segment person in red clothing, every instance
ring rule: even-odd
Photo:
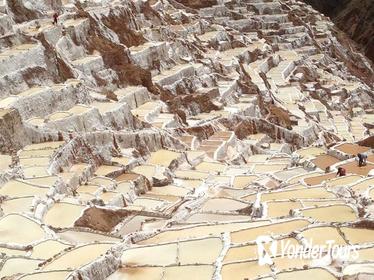
[[[53,15],[53,25],[57,25],[58,21],[58,14],[56,11]]]
[[[345,176],[346,175],[346,171],[345,168],[341,167],[339,167],[336,175],[342,177],[340,176]]]

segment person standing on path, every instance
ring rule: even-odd
[[[359,167],[365,166],[367,162],[368,155],[365,153],[358,153],[357,155],[359,162]]]
[[[58,23],[58,16],[59,16],[57,12],[56,11],[53,15],[53,25],[57,25]]]

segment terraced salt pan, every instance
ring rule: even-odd
[[[154,194],[150,192],[146,193],[147,194],[142,195],[142,197],[147,198],[159,200],[163,200],[169,203],[175,203],[181,199],[181,197],[170,195],[162,195]]]
[[[308,187],[304,185],[299,183],[295,183],[297,184],[292,184],[284,187],[283,190],[293,190],[304,189]]]
[[[120,164],[125,166],[129,164],[131,160],[132,159],[128,157],[124,157],[125,156],[121,157],[112,157],[112,162]]]
[[[322,199],[324,200],[318,199],[312,199],[310,200],[303,200],[301,201],[305,208],[306,207],[317,207],[333,205],[340,204],[344,204],[345,202],[344,200],[338,199],[332,200],[334,199]]]
[[[70,173],[81,174],[85,171],[90,168],[90,165],[88,164],[82,163],[78,163],[80,164],[75,164],[70,167],[69,171]]]
[[[164,268],[162,267],[155,267],[121,268],[107,278],[107,280],[145,280],[143,279],[152,280],[173,279],[186,280],[195,279],[204,280],[208,280],[212,279],[214,271],[214,267],[210,265],[188,265],[184,266],[169,266]]]
[[[179,196],[183,196],[187,195],[190,191],[191,190],[181,187],[174,186],[172,185],[167,185],[169,186],[159,187],[153,187],[151,192],[148,193],[151,193],[161,195],[170,195]]]
[[[275,177],[280,180],[285,181],[290,178],[298,175],[307,173],[307,169],[306,171],[305,169],[300,167],[301,168],[293,168],[276,172],[274,174]]]
[[[125,173],[115,178],[115,181],[118,182],[125,182],[134,181],[140,177],[140,175],[136,173]]]
[[[285,181],[290,184],[294,184],[302,182],[307,178],[314,177],[323,174],[321,171],[314,171],[316,172],[311,172],[307,173],[292,177],[289,179]]]
[[[10,96],[1,100],[0,101],[0,108],[5,109],[9,109],[12,104],[16,102],[16,101],[20,99],[19,98],[18,96]]]
[[[122,182],[117,185],[116,191],[122,194],[126,194],[130,193],[133,188],[133,185],[129,182]]]
[[[198,151],[186,151],[185,154],[189,162],[195,162],[201,160],[205,157],[206,153],[204,152],[200,151],[196,150]],[[194,144],[192,143],[189,145],[191,146]],[[192,148],[194,148],[193,146]]]
[[[339,162],[340,160],[337,158],[330,155],[319,155],[314,159],[311,161],[319,168],[323,170],[324,170],[328,167],[333,165]]]
[[[154,82],[162,86],[168,85],[173,83],[182,78],[183,77],[190,77],[194,75],[195,73],[195,69],[199,68],[203,65],[196,63],[198,64],[187,64],[177,65],[175,66],[171,69],[164,71],[160,74],[152,78],[153,82]]]
[[[114,200],[120,196],[121,195],[117,192],[107,191],[99,195],[99,199],[100,197],[104,202],[105,204],[109,204]]]
[[[253,188],[241,189],[237,189],[222,187],[224,194],[225,195],[221,195],[225,197],[230,197],[238,199],[242,199],[242,197],[246,197],[245,201],[250,202],[254,202],[256,199],[256,193]]]
[[[211,212],[220,211],[237,211],[250,206],[251,205],[242,202],[231,199],[225,198],[212,198],[214,199],[210,199],[205,203],[204,204],[202,208],[202,211],[213,211]]]
[[[123,104],[116,102],[94,102],[89,105],[96,108],[97,108],[100,113],[100,114],[104,115],[108,112],[114,111],[118,109],[119,107],[123,106]]]
[[[304,181],[307,185],[312,185],[310,186],[322,184],[323,182],[336,177],[336,174],[334,173],[331,173],[327,174],[321,175],[305,178]]]
[[[207,172],[198,171],[192,170],[176,170],[174,174],[175,174],[176,177],[186,179],[191,179],[195,187],[198,184],[195,182],[202,182],[196,180],[201,180],[205,179],[209,177],[209,173]]]
[[[152,179],[152,178],[156,173],[156,166],[150,165],[141,165],[136,167],[135,168],[131,170],[136,173],[144,176],[148,179]]]
[[[26,256],[27,252],[27,251],[22,250],[10,249],[2,247],[0,247],[0,255],[4,254],[4,258],[10,256],[8,257],[19,256]]]
[[[82,266],[91,262],[97,258],[101,255],[105,254],[114,244],[109,244],[101,243],[103,244],[96,243],[82,246],[65,253],[44,266],[43,269],[44,271],[61,270],[71,270],[76,269]]]
[[[327,153],[326,152],[324,149],[315,147],[307,147],[309,148],[304,148],[296,151],[295,153],[300,156],[303,157],[313,157]]]
[[[226,263],[231,262],[235,262],[245,260],[258,258],[257,251],[257,245],[245,245],[247,246],[231,247],[229,248],[224,258],[223,262]]]
[[[231,247],[229,248],[224,258],[224,263],[235,262],[252,259],[257,259],[258,257],[257,245],[243,245],[245,246]],[[296,245],[300,245],[298,241],[294,238],[284,238],[286,239],[278,240],[278,242],[283,242],[283,244]],[[281,248],[279,245],[277,248],[277,254],[281,254]],[[265,248],[267,248],[265,244]]]
[[[370,148],[368,147],[361,146],[356,144],[346,143],[333,147],[337,150],[340,151],[349,155],[356,155],[359,153],[366,152],[370,150]]]
[[[27,123],[32,125],[36,127],[43,127],[45,124],[45,119],[43,118],[37,117],[33,117],[35,118],[31,118],[26,121]]]
[[[62,231],[57,233],[57,235],[63,240],[69,242],[67,243],[76,244],[88,243],[99,242],[119,242],[120,240],[119,238],[107,235],[99,234],[86,231],[68,230],[64,231]]]
[[[175,264],[177,256],[177,243],[170,244],[156,246],[137,248],[132,248],[123,252],[121,259],[121,263],[126,266],[152,265],[162,266]],[[154,257],[157,256],[157,258]]]
[[[267,162],[270,163],[277,163],[290,164],[291,162],[291,158],[289,156],[285,156],[281,155],[280,156],[276,156],[269,158]],[[273,149],[272,146],[273,145],[279,146],[279,151],[283,146],[284,144],[273,143],[269,144],[271,145],[270,150],[275,150],[277,149]]]
[[[42,177],[52,175],[47,172],[47,166],[34,166],[32,167],[27,167],[23,169],[25,178],[29,178]]]
[[[363,249],[357,250],[358,254],[358,259],[354,259],[352,255],[352,261],[358,261],[356,260],[363,261],[373,261],[374,259],[374,248],[366,248],[368,249]]]
[[[161,113],[159,115],[150,121],[151,125],[160,129],[170,126],[176,126],[171,122],[175,121],[175,114]]]
[[[124,224],[122,228],[118,231],[119,236],[123,236],[130,233],[138,231],[142,228],[142,224],[150,217],[142,216],[133,216],[129,221]]]
[[[158,219],[159,220],[155,219],[153,220],[145,221],[142,225],[142,230],[148,231],[157,230],[161,228],[164,228],[168,222],[168,220]]]
[[[48,259],[68,248],[72,246],[59,242],[61,241],[51,240],[46,240],[34,246],[32,252],[31,257],[37,259]]]
[[[244,262],[228,264],[224,264],[222,268],[221,274],[222,276],[222,280],[234,280],[253,279],[259,276],[265,276],[271,273],[271,271],[270,267],[266,265],[262,266],[259,265],[257,261],[251,261],[249,262]]]
[[[94,194],[99,190],[99,187],[96,185],[82,185],[77,188],[77,192],[79,193],[83,193]]]
[[[22,197],[24,198],[20,198],[5,200],[1,202],[0,203],[0,207],[2,210],[4,214],[14,213],[18,213],[29,212],[31,209],[32,202],[34,198],[35,197]]]
[[[142,280],[146,279],[153,280],[162,280],[162,279],[164,275],[164,269],[161,267],[138,267],[134,268],[131,267],[127,268],[121,268],[119,269],[107,278],[107,280],[124,280],[122,279],[131,280]]]
[[[275,218],[276,217],[289,216],[290,214],[290,210],[295,209],[303,207],[302,206],[300,202],[295,202],[288,201],[284,202],[268,202],[267,205],[268,206],[267,211],[267,217]]]
[[[317,227],[308,229],[302,232],[301,235],[306,239],[308,243],[312,243],[314,245],[326,245],[329,240],[334,240],[336,245],[346,245],[345,241],[339,233],[337,229],[333,227],[323,226],[319,227]]]
[[[26,275],[19,278],[21,280],[52,280],[50,279],[57,280],[65,280],[66,278],[70,273],[69,271],[53,271],[51,272],[40,272],[29,275]]]
[[[242,189],[248,186],[256,180],[258,179],[258,176],[254,175],[244,175],[240,176],[235,176],[235,177],[232,184],[233,188],[237,188]]]
[[[3,277],[10,276],[21,273],[27,273],[32,272],[36,269],[38,268],[38,264],[42,262],[40,260],[36,260],[24,258],[11,258],[7,260],[6,260],[5,264],[2,267],[0,271],[0,278],[3,279]]]
[[[6,170],[10,168],[9,166],[11,165],[12,161],[12,157],[7,155],[0,155],[0,172],[4,170]]]
[[[367,176],[372,169],[374,169],[374,164],[367,162],[367,164],[365,166],[359,167],[357,162],[355,161],[353,161],[348,163],[340,165],[342,167],[346,169],[347,171],[347,173],[359,174],[360,175]]]
[[[211,222],[240,221],[244,221],[248,220],[249,217],[246,215],[233,215],[221,214],[201,213],[196,213],[189,217],[186,221],[188,223],[203,223],[207,221]]]
[[[341,227],[340,229],[350,244],[358,244],[372,242],[374,241],[374,230],[370,229],[353,228],[347,227]]]
[[[288,164],[255,164],[254,169],[253,167],[252,172],[257,174],[272,173],[283,170],[286,168],[287,168]]]
[[[361,192],[365,192],[370,186],[374,186],[374,178],[368,178],[358,183],[351,186],[351,188],[353,191],[361,193]]]
[[[278,223],[274,223],[270,225],[262,226],[254,228],[241,230],[231,233],[231,239],[232,243],[240,243],[252,241],[256,240],[257,237],[261,235],[278,235],[292,232],[292,231],[301,229],[309,225],[309,222],[305,220],[292,220],[290,221],[285,221]]]
[[[173,279],[186,280],[195,279],[208,280],[212,279],[214,271],[214,267],[210,265],[189,265],[187,266],[178,266],[166,267],[165,270],[164,279]]]
[[[139,242],[139,244],[152,244],[166,242],[171,242],[179,240],[183,240],[188,239],[202,237],[209,235],[217,235],[223,232],[229,232],[246,228],[250,228],[262,225],[268,224],[268,221],[262,221],[258,222],[245,222],[231,223],[215,225],[203,225],[186,228],[182,229],[178,229],[162,232],[148,239]]]
[[[73,226],[75,221],[81,216],[85,207],[81,205],[77,205],[68,203],[61,203],[61,202],[53,205],[48,211],[43,219],[45,223],[56,228],[72,227]]]
[[[261,179],[257,180],[257,184],[262,186],[267,189],[271,190],[274,189],[278,189],[278,188],[280,184],[279,182],[275,180],[270,177],[266,176],[268,177],[264,177]]]
[[[335,205],[333,206],[321,207],[303,210],[301,210],[301,213],[306,217],[310,217],[315,220],[321,222],[347,222],[354,221],[359,218],[358,217],[356,213],[350,206],[344,205]]]
[[[51,150],[55,150],[62,146],[66,142],[62,141],[57,141],[53,142],[45,142],[36,144],[32,144],[24,147],[22,151],[32,151]]]
[[[38,187],[28,184],[23,181],[13,180],[6,183],[0,189],[0,195],[2,195],[12,197],[38,196],[42,197],[46,195],[49,189],[49,188],[42,187]]]
[[[334,194],[321,187],[320,187],[315,188],[299,189],[294,190],[280,191],[276,191],[268,193],[263,193],[261,196],[261,200],[264,201],[276,200],[289,199],[306,199],[327,198],[335,198]]]
[[[307,280],[311,279],[336,280],[337,278],[331,274],[331,273],[324,269],[320,268],[311,268],[313,269],[294,271],[288,272],[284,272],[277,274],[277,279],[282,280],[296,280],[303,279]]]
[[[50,161],[49,157],[42,157],[38,158],[34,157],[32,158],[21,158],[19,161],[21,166],[22,165],[23,167],[28,166],[41,166],[48,167]]]
[[[90,182],[87,183],[91,184],[95,184],[100,186],[107,187],[114,183],[113,182],[110,178],[100,177],[95,177],[88,181]]]
[[[24,158],[43,157],[48,157],[52,156],[52,155],[55,151],[55,149],[42,149],[40,150],[21,150],[18,154],[20,158]]]
[[[224,171],[226,167],[226,165],[216,162],[202,162],[195,167],[197,171],[200,171],[212,173],[216,173],[220,172],[220,173]]]
[[[329,180],[326,184],[330,187],[337,187],[350,185],[362,179],[362,177],[357,175],[348,175],[346,176],[345,176]]]
[[[281,270],[298,269],[302,269],[307,266],[310,266],[312,263],[312,261],[307,259],[301,258],[297,258],[279,257],[275,257],[273,260],[275,266],[278,270],[283,271]]]
[[[110,173],[122,170],[122,168],[117,166],[106,165],[102,165],[95,171],[95,175],[98,176],[105,176]]]
[[[161,149],[163,150],[158,150],[157,152],[151,153],[151,156],[148,161],[149,164],[160,165],[167,167],[173,162],[171,161],[177,160],[180,156],[181,154],[176,152],[170,151]]]
[[[11,243],[23,245],[27,245],[42,239],[45,237],[45,233],[41,226],[32,220],[23,216],[16,214],[9,214],[9,215],[2,217],[0,221],[0,243]]]
[[[141,198],[137,198],[133,203],[133,205],[140,206],[148,210],[161,210],[165,205],[165,201],[153,199]]]
[[[219,238],[207,238],[207,239],[188,241],[177,243],[147,247],[134,248],[124,251],[121,259],[122,263],[127,266],[138,265],[153,265],[162,266],[175,264],[177,259],[181,265],[200,263],[198,264],[209,264],[214,262],[219,255],[223,247],[222,242]],[[154,256],[159,256],[158,258],[154,258]],[[200,249],[204,247],[203,251]]]
[[[231,183],[231,178],[230,176],[226,176],[214,175],[216,176],[211,176],[208,180],[209,183],[215,184],[226,185],[230,185]]]
[[[78,199],[79,204],[80,203],[86,203],[96,198],[96,196],[88,193],[78,193],[78,195],[72,201],[71,198],[65,198],[62,200],[60,201],[62,202],[71,203],[69,202],[76,203]]]
[[[373,201],[374,199],[374,188],[370,190],[369,192],[369,196]]]
[[[262,163],[266,162],[269,158],[271,156],[264,154],[256,154],[258,155],[253,155],[248,157],[246,161],[248,162],[246,163]]]

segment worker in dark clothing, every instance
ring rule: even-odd
[[[345,168],[341,167],[339,167],[336,175],[342,177],[340,176],[345,176],[346,175],[346,171]]]
[[[58,16],[59,16],[57,12],[56,11],[53,15],[53,25],[57,25],[58,23]]]
[[[357,155],[359,162],[359,167],[365,166],[367,161],[368,156],[367,155],[366,153],[358,153]]]

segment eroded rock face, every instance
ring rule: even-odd
[[[21,116],[19,114],[17,110],[11,109],[12,110],[6,109],[7,110],[2,109],[4,110],[0,110],[0,132],[1,130],[0,139],[0,145],[2,153],[11,153],[23,146],[28,142],[25,130],[22,124]]]
[[[373,141],[374,121],[373,65],[329,19],[301,1],[287,0],[251,1],[143,0],[123,1],[102,0],[88,1],[65,1],[0,0],[0,278],[97,280],[108,279],[165,279],[238,280],[259,278],[294,279],[365,279],[371,276],[374,251],[373,227],[374,201],[373,177],[374,167]],[[266,242],[293,245],[304,250],[306,245],[322,246],[331,239],[341,246],[355,245],[360,259],[323,250],[320,257],[292,259],[291,254],[272,256],[270,265],[260,265],[256,238],[265,236]],[[367,161],[358,162],[358,153],[367,154]],[[54,12],[58,13],[57,24],[52,24]]]
[[[336,25],[358,44],[369,59],[374,60],[373,47],[374,49],[373,35],[374,31],[373,27],[374,5],[372,1],[342,0],[316,1],[312,0],[306,0],[306,2],[332,19]]]
[[[36,4],[37,4],[38,1],[30,1],[14,0],[10,0],[6,2],[9,10],[13,15],[15,21],[21,23],[19,22],[23,22],[37,18],[42,14],[40,9],[46,8],[45,7],[43,1],[38,2],[42,5],[38,5],[37,9],[34,8],[37,8],[32,6]]]
[[[215,5],[217,5],[217,0],[209,0],[205,1],[193,0],[175,0],[178,2],[188,7],[196,9],[211,7]]]

